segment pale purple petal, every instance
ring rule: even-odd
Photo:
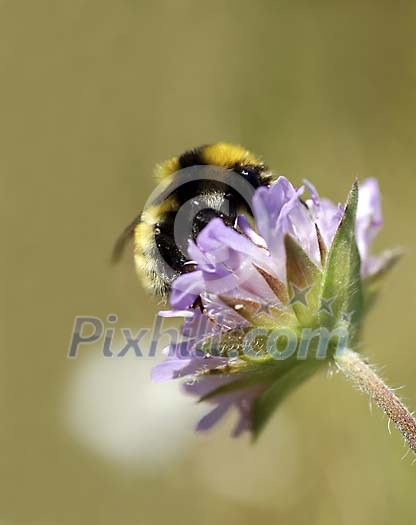
[[[295,189],[285,177],[280,177],[271,187],[258,189],[253,198],[253,208],[257,229],[266,242],[273,261],[276,275],[282,280],[286,281],[286,270],[284,240],[285,234],[290,234],[309,254],[314,261],[319,263],[319,249],[315,226],[310,213],[306,206],[301,202],[300,197],[304,191],[303,187]]]
[[[336,205],[327,199],[322,199],[320,202],[320,212],[318,216],[317,223],[320,232],[327,248],[331,246],[334,237],[342,218],[344,211],[344,207],[340,204]]]
[[[172,306],[182,310],[187,308],[192,305],[204,289],[204,285],[205,283],[202,270],[196,270],[196,271],[183,274],[174,281],[170,297],[170,302]]]
[[[151,378],[153,382],[162,382],[174,379],[183,376],[179,373],[191,364],[191,360],[185,360],[172,359],[161,362],[154,366],[151,372]]]
[[[231,403],[220,403],[213,409],[200,419],[196,427],[196,431],[206,431],[210,429],[223,417],[230,407]]]
[[[370,265],[366,264],[372,242],[383,224],[383,220],[381,206],[381,196],[378,184],[376,180],[372,178],[365,180],[360,187],[357,214],[356,232],[358,249],[362,258],[362,272],[364,276],[370,274]]]
[[[191,318],[195,315],[192,311],[188,310],[162,310],[158,312],[158,316],[160,317],[167,318],[173,318],[177,317],[186,318]]]
[[[267,245],[263,238],[254,230],[245,215],[239,215],[237,219],[237,225],[244,234],[256,245],[267,250]]]

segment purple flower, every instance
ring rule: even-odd
[[[198,424],[197,430],[210,429],[232,406],[238,409],[239,417],[233,436],[247,430],[258,431],[274,405],[294,386],[311,375],[321,362],[306,366],[300,359],[275,360],[265,351],[267,334],[278,328],[299,334],[302,328],[331,327],[347,314],[348,305],[366,302],[366,283],[385,268],[388,257],[371,256],[371,244],[382,225],[380,192],[376,180],[368,179],[361,185],[357,199],[356,187],[351,193],[349,204],[345,207],[320,197],[311,183],[296,189],[285,177],[280,177],[272,186],[259,188],[255,193],[252,204],[254,223],[253,228],[244,216],[238,217],[238,230],[226,226],[221,219],[213,219],[201,232],[195,242],[189,241],[188,254],[196,269],[177,278],[173,285],[170,300],[173,310],[169,315],[181,315],[185,312],[187,317],[183,325],[184,341],[168,349],[168,359],[154,367],[153,379],[159,381],[183,377],[188,379],[183,386],[187,393],[213,404],[213,408]],[[345,250],[345,274],[359,273],[337,289],[333,297],[324,297],[323,291],[334,290],[344,277],[336,278],[337,257]],[[204,309],[189,309],[199,297]],[[364,290],[358,301],[356,287]],[[354,323],[358,324],[359,313],[354,311]],[[327,306],[323,315],[322,300]],[[355,288],[347,291],[352,281]],[[353,232],[347,230],[351,221]],[[334,303],[334,313],[328,305]]]

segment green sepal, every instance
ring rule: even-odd
[[[297,361],[274,381],[272,385],[267,388],[264,393],[255,400],[252,415],[252,428],[251,426],[253,440],[257,439],[268,421],[275,411],[280,403],[289,393],[314,374],[318,368],[322,367],[325,361],[321,360],[313,359],[305,361]]]
[[[281,377],[299,363],[294,352],[291,358],[283,360],[278,360],[264,356],[255,361],[250,358],[244,357],[241,362],[241,367],[238,371],[238,367],[234,364],[234,372],[239,374],[239,377],[235,380],[218,387],[200,398],[199,402],[208,400],[220,395],[229,393],[259,384],[264,385],[270,385],[274,383],[277,377]],[[221,367],[214,373],[221,376]],[[223,372],[226,373],[226,365]]]
[[[317,311],[319,306],[319,294],[321,283],[322,273],[318,267],[313,263],[308,255],[303,249],[291,236],[287,234],[284,239],[286,255],[286,261],[287,281],[289,284],[289,297],[291,305],[298,319],[301,326],[311,327],[315,324]],[[309,287],[312,287],[306,296],[307,305],[294,301],[295,297],[295,287],[300,290],[304,290]]]
[[[361,275],[361,261],[355,237],[356,216],[358,200],[358,182],[356,181],[353,186],[348,198],[343,216],[333,241],[328,255],[322,283],[321,296],[326,301],[333,299],[331,304],[332,316],[322,310],[320,314],[320,325],[330,329],[343,322],[343,316],[350,316],[350,332],[349,343],[353,348],[357,341],[363,309],[363,299]]]
[[[263,385],[272,382],[273,376],[270,370],[262,370],[262,364],[254,369],[245,369],[241,374],[239,378],[235,380],[220,386],[199,398],[198,402],[203,402],[215,398],[215,397],[227,394],[240,390],[252,387],[261,384]]]

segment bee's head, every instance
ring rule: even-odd
[[[158,167],[156,174],[158,179],[162,179],[178,170],[198,165],[209,165],[216,166],[231,170],[242,176],[255,188],[269,185],[272,181],[272,176],[262,161],[249,151],[241,146],[222,142],[208,145],[203,145],[187,151],[178,157],[174,157]]]
[[[179,159],[181,167],[185,167],[197,164],[219,166],[234,171],[246,179],[254,188],[271,183],[271,175],[268,171],[263,162],[249,151],[241,146],[227,143],[215,143],[217,144],[205,145],[185,153]]]

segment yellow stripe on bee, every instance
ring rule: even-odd
[[[163,216],[167,213],[177,211],[178,204],[174,197],[169,197],[158,205],[150,206],[144,210],[141,218],[142,222],[139,225],[143,223],[154,225],[162,220],[163,220]]]
[[[221,142],[204,146],[200,152],[201,164],[218,166],[226,168],[232,168],[235,164],[256,165],[262,164],[261,160],[242,146]],[[158,182],[162,181],[173,174],[180,169],[179,156],[174,156],[161,164],[156,166],[154,173],[154,177]]]
[[[135,228],[135,239],[134,262],[136,272],[145,288],[150,292],[159,295],[163,293],[165,289],[165,283],[163,279],[163,276],[156,260],[152,255],[156,248],[152,225],[141,223]]]
[[[259,159],[246,149],[239,145],[224,143],[215,143],[217,144],[207,145],[201,153],[201,156],[205,164],[229,168],[239,163],[242,164],[257,165],[261,163]]]
[[[151,246],[154,241],[153,225],[145,222],[140,222],[136,227],[134,233],[135,255],[143,253]]]
[[[170,159],[169,159],[161,164],[156,166],[154,173],[154,178],[155,176],[156,181],[161,181],[167,177],[168,177],[180,169],[179,164],[179,157],[176,156]]]
[[[136,252],[134,256],[134,261],[136,272],[141,281],[143,286],[149,291],[155,291],[155,289],[160,287],[160,284],[151,279],[150,275],[157,269],[153,260],[141,254]]]

